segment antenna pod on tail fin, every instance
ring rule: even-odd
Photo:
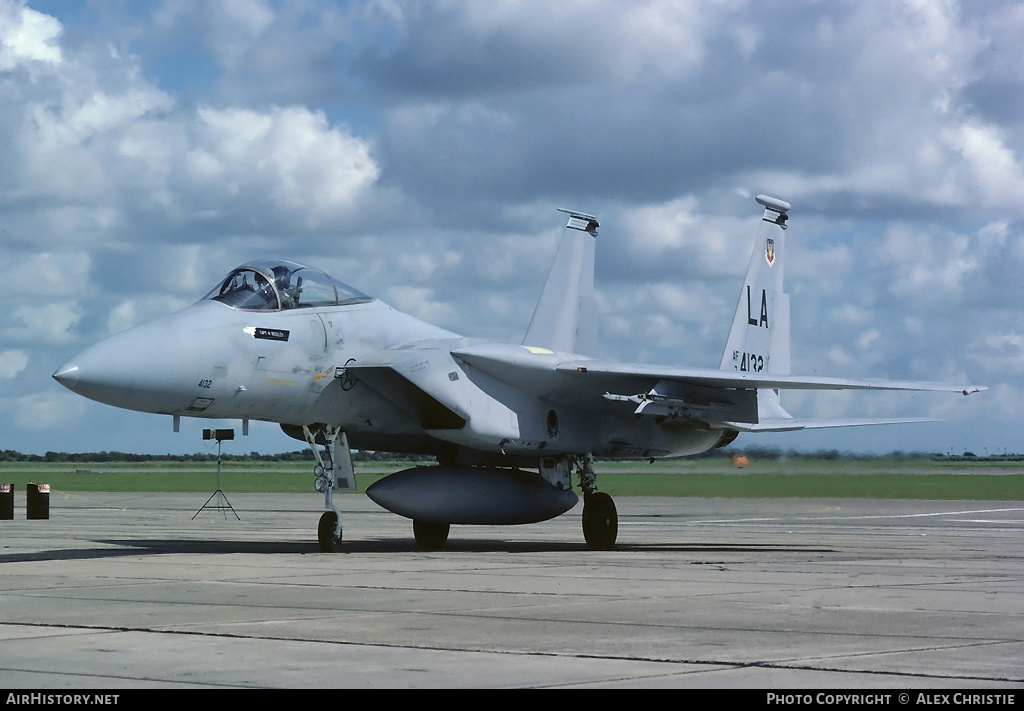
[[[759,194],[756,199],[765,209],[743,284],[720,368],[724,370],[782,375],[790,374],[790,336],[789,297],[783,290],[783,276],[785,260],[785,233],[790,206],[787,202]]]

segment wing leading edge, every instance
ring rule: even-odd
[[[679,381],[716,388],[800,390],[889,390],[944,392],[957,392],[967,395],[988,389],[984,386],[951,384],[938,382],[882,379],[868,379],[779,375],[768,373],[750,374],[724,370],[630,364],[581,359],[570,362],[563,362],[558,365],[558,371],[572,371],[582,374],[599,374],[603,376],[636,376]]]

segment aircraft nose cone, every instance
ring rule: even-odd
[[[75,384],[79,382],[80,373],[78,365],[72,361],[68,361],[55,372],[52,377],[62,385],[70,389],[74,390]]]
[[[186,311],[183,316],[175,315],[113,335],[85,349],[64,363],[52,376],[57,382],[77,394],[109,405],[148,412],[174,412],[184,408],[196,397],[194,390],[199,380],[200,348]]]

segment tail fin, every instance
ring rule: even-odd
[[[786,256],[784,237],[790,206],[787,202],[759,194],[756,199],[765,209],[721,363],[720,370],[735,370],[768,377],[790,375],[790,303],[788,294],[783,292],[783,272]],[[757,423],[733,422],[727,424],[739,431],[789,431],[824,428],[920,422],[931,421],[921,418],[794,419],[781,405],[778,389],[757,389]],[[890,381],[849,380],[849,386],[870,389],[939,390],[946,387],[938,384]],[[953,390],[962,390],[965,395],[983,388],[954,386]],[[719,446],[730,443],[735,437],[726,430]],[[789,378],[789,383],[799,383],[802,378]]]
[[[756,199],[765,209],[749,264],[720,367],[725,370],[782,375],[790,375],[790,328],[789,295],[783,291],[783,276],[786,252],[784,239],[790,205],[785,201],[759,194]],[[758,390],[758,417],[761,422],[793,419],[782,407],[778,390]]]
[[[790,204],[786,202],[760,194],[756,199],[765,209],[738,303],[720,367],[725,370],[786,375],[790,374],[790,338],[789,295],[783,292],[783,274],[786,254],[784,237]]]
[[[594,286],[594,259],[598,222],[594,216],[566,210],[559,210],[568,214],[569,218],[547,280],[524,339],[523,345],[586,355],[597,355],[597,319]]]

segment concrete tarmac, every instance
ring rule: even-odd
[[[619,498],[619,544],[608,553],[587,550],[580,527],[581,506],[553,521],[524,527],[453,526],[447,549],[421,553],[414,544],[410,522],[384,511],[360,494],[338,497],[346,518],[344,553],[320,554],[314,536],[323,501],[318,495],[227,494],[240,520],[225,509],[198,511],[205,494],[52,493],[49,520],[25,521],[24,494],[19,491],[14,521],[0,521],[0,689],[431,687],[949,689],[1021,689],[1024,681],[1024,502]]]

